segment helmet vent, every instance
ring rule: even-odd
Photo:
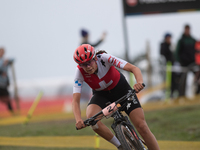
[[[83,60],[80,56],[80,60],[83,61]]]
[[[85,53],[87,53],[87,48],[85,46],[84,49]]]
[[[80,62],[80,61],[75,58],[76,61],[79,62]]]
[[[85,53],[85,59],[87,59],[87,55]]]
[[[79,53],[77,49],[76,53],[79,58]]]
[[[89,59],[92,55],[92,52],[90,51]]]

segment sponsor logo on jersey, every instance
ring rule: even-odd
[[[101,64],[105,67],[106,67],[105,63],[101,58]]]
[[[85,72],[85,77],[88,78],[92,77],[91,76],[90,74],[86,73]]]
[[[76,85],[81,86],[82,84],[78,82],[80,81],[76,80],[75,83]]]
[[[131,107],[131,103],[128,103],[127,106],[127,110]]]
[[[116,59],[111,56],[108,58],[108,62],[109,62],[115,66],[120,68],[120,66],[122,63],[122,62]]]
[[[133,102],[134,104],[138,104],[138,103],[135,97],[133,97]]]
[[[102,58],[101,57],[100,53],[99,55],[97,55],[98,58]]]

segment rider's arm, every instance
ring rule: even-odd
[[[109,64],[122,69],[133,73],[136,79],[137,83],[133,86],[136,91],[137,92],[138,92],[143,89],[143,84],[142,86],[143,80],[142,74],[139,68],[131,64],[126,61],[116,57],[112,55],[103,53],[101,56],[101,60],[102,59],[108,62],[108,64]]]
[[[80,100],[81,94],[81,93],[74,93],[73,95],[72,108],[75,118],[76,122],[76,126],[77,128],[81,128],[84,127],[83,121],[81,117]]]
[[[135,77],[137,82],[134,86],[134,88],[136,91],[137,92],[141,91],[144,87],[143,87],[142,83],[143,85],[143,79],[142,74],[139,68],[129,63],[128,63],[124,66],[123,70],[125,70],[133,73]]]
[[[84,127],[84,124],[82,119],[81,118],[80,100],[81,94],[82,85],[84,80],[83,77],[80,72],[78,68],[77,69],[75,75],[74,84],[73,91],[73,95],[72,108],[76,122],[76,127],[80,129],[80,128]]]

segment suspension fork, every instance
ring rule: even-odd
[[[114,119],[114,121],[112,125],[111,124],[111,128],[115,131],[115,129],[117,125],[118,124],[122,122],[122,121],[126,121],[126,120],[122,114],[118,111],[116,111],[112,116]]]

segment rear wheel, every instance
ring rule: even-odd
[[[122,146],[124,150],[143,150],[145,149],[141,148],[139,144],[138,145],[139,140],[134,130],[133,130],[127,125],[125,124],[127,123],[121,123],[117,125],[115,129],[116,135]]]

